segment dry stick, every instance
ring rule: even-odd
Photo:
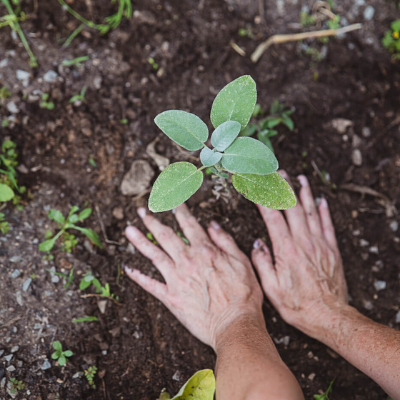
[[[266,50],[273,44],[285,43],[287,42],[304,40],[304,39],[325,37],[330,36],[334,36],[357,30],[362,28],[362,24],[357,23],[344,27],[337,29],[332,29],[309,32],[300,33],[294,34],[288,34],[274,35],[264,42],[257,46],[256,50],[252,53],[251,58],[252,63],[256,63]]]

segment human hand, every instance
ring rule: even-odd
[[[327,319],[333,315],[331,311],[337,311],[347,307],[348,300],[347,287],[345,280],[342,263],[326,199],[323,198],[317,210],[309,184],[305,176],[301,175],[297,178],[301,183],[300,200],[294,208],[285,211],[286,220],[281,212],[258,206],[268,230],[272,243],[275,262],[273,262],[269,248],[259,239],[255,242],[252,254],[252,261],[258,272],[266,295],[285,321],[311,336],[317,338],[322,327],[329,325]],[[279,171],[285,179],[289,180],[285,171]]]
[[[238,248],[233,238],[220,227],[216,222],[212,222],[207,234],[189,211],[184,203],[176,209],[175,217],[191,245],[188,245],[170,228],[161,223],[144,208],[138,209],[138,213],[149,230],[163,249],[153,244],[135,226],[126,227],[126,236],[135,247],[145,256],[150,259],[164,277],[166,284],[162,283],[143,274],[138,270],[125,267],[127,275],[144,289],[162,302],[193,335],[215,349],[217,340],[231,324],[239,318],[246,316],[254,317],[263,322],[262,309],[263,294],[249,260]]]

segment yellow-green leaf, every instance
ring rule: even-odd
[[[188,380],[178,393],[172,400],[213,400],[215,391],[215,378],[212,370],[206,369],[197,372]]]
[[[4,184],[0,184],[0,202],[6,202],[10,200],[14,197],[14,193],[12,189],[7,185]]]

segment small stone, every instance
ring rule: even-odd
[[[16,269],[12,272],[11,277],[12,278],[14,279],[18,278],[21,274],[20,270]]]
[[[23,284],[22,289],[25,293],[29,288],[30,284],[32,283],[32,279],[31,278],[27,278],[29,279],[26,279],[24,283]]]
[[[4,354],[4,350],[0,350],[0,357]]]
[[[372,302],[368,300],[363,300],[363,305],[366,310],[372,310],[373,308],[374,307]]]
[[[393,232],[397,232],[397,231],[399,227],[399,223],[396,221],[392,221],[389,226],[390,226],[390,228]]]
[[[60,281],[60,277],[54,274],[51,274],[51,282],[54,283],[58,283]],[[55,267],[51,267],[50,270],[55,272],[56,270],[56,268]]]
[[[21,361],[17,361],[17,365],[19,369],[20,368],[23,366],[23,362]]]
[[[7,368],[6,368],[8,372],[13,372],[17,369],[12,365],[10,366]]]
[[[12,257],[8,260],[12,263],[18,263],[22,261],[22,257],[20,256],[14,256]]]
[[[132,243],[129,243],[126,249],[126,252],[130,254],[135,254],[136,250],[134,246],[133,247]]]
[[[365,20],[368,21],[372,20],[373,17],[375,13],[375,10],[373,6],[370,5],[366,7],[363,14]]]
[[[9,59],[5,58],[4,59],[0,61],[0,68],[4,68],[8,66],[8,60]]]
[[[23,306],[24,302],[23,300],[22,293],[21,291],[17,291],[16,294],[16,299],[17,303],[21,306]]]
[[[5,387],[6,383],[6,377],[3,377],[0,382],[0,387],[3,388]]]
[[[141,337],[140,333],[137,331],[136,330],[133,334],[133,335],[136,339],[140,339]]]
[[[92,136],[92,130],[90,128],[84,127],[86,128],[82,128],[82,132],[84,136],[88,137]]]
[[[83,372],[76,372],[72,377],[72,379],[77,379],[83,376]]]
[[[98,90],[101,89],[102,83],[102,78],[99,76],[95,76],[93,80],[93,84],[94,88]]]
[[[9,343],[11,341],[11,337],[7,337],[6,339],[6,343]]]
[[[361,166],[362,164],[362,154],[360,150],[358,149],[354,149],[352,153],[352,161],[355,166]]]
[[[30,76],[30,73],[22,70],[17,69],[16,72],[16,76],[17,80],[25,81],[29,80]]]
[[[54,83],[56,80],[58,76],[58,75],[55,71],[51,70],[48,70],[43,77],[43,80],[46,82],[50,83]]]
[[[365,247],[369,245],[369,242],[368,241],[364,239],[360,239],[360,243],[359,241],[361,247]]]
[[[181,373],[180,371],[176,371],[172,378],[172,379],[176,381],[180,381],[181,379]]]
[[[355,219],[358,217],[358,211],[356,210],[352,210],[351,213],[352,218]]]
[[[14,353],[18,351],[19,350],[19,346],[14,346],[13,348],[12,346],[11,353]]]
[[[115,207],[113,210],[112,214],[116,219],[121,220],[124,218],[124,214],[123,209],[122,207]]]
[[[17,327],[13,327],[12,330],[13,333],[17,333],[18,331]]]
[[[93,253],[94,252],[93,249],[92,243],[88,240],[84,240],[84,244],[83,244],[85,248],[89,253]]]
[[[135,160],[132,164],[128,173],[126,173],[124,177],[120,187],[122,194],[126,196],[130,196],[139,194],[143,192],[149,187],[150,183],[154,176],[154,171],[148,162],[143,160]]]
[[[19,113],[19,110],[15,103],[16,102],[11,101],[7,103],[7,109],[10,113],[15,114]]]
[[[384,281],[376,281],[374,284],[375,288],[377,291],[384,290],[386,287],[386,282]]]
[[[395,321],[396,323],[400,323],[400,311],[396,314]]]
[[[361,232],[358,228],[357,230],[355,230],[352,232],[353,236],[358,236],[362,233]]]
[[[107,350],[103,350],[102,353],[103,355],[107,355]]]
[[[8,354],[10,355],[4,356],[4,359],[8,362],[10,362],[13,357],[13,354]]]
[[[97,304],[99,309],[102,314],[106,314],[105,313],[107,302],[107,300],[99,300]]]
[[[46,359],[41,367],[41,370],[47,370],[51,368],[51,366],[50,362]]]
[[[368,127],[363,127],[362,130],[362,136],[366,138],[370,137],[371,135],[371,129]]]
[[[379,249],[378,246],[372,246],[369,248],[369,252],[374,254],[378,254],[379,253]]]
[[[356,148],[360,147],[362,141],[360,137],[358,135],[354,134],[352,140],[352,145],[355,149]]]
[[[347,129],[352,126],[353,126],[353,122],[349,120],[342,118],[337,118],[331,121],[331,123],[332,127],[338,131],[338,133],[342,134],[346,133]]]
[[[311,373],[308,377],[308,380],[313,381],[316,375],[315,373]]]

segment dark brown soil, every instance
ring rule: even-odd
[[[8,116],[6,103],[13,100],[19,109],[11,126],[0,131],[1,142],[8,136],[17,143],[23,168],[19,179],[34,195],[21,212],[9,206],[3,210],[12,229],[0,238],[0,351],[0,377],[16,377],[27,385],[19,399],[126,399],[155,400],[164,387],[173,394],[196,370],[215,367],[215,354],[207,347],[191,336],[159,302],[117,272],[123,264],[132,265],[151,275],[160,276],[150,262],[129,247],[122,231],[128,223],[140,225],[135,209],[145,201],[122,196],[119,186],[134,159],[148,160],[158,174],[156,163],[146,154],[146,146],[158,136],[157,152],[176,162],[194,157],[178,150],[157,128],[152,120],[159,112],[174,108],[191,111],[209,123],[209,113],[214,96],[228,81],[247,73],[257,81],[260,105],[267,109],[275,98],[294,108],[295,132],[282,129],[273,142],[280,164],[292,177],[302,172],[310,178],[316,198],[324,194],[329,200],[343,257],[352,304],[373,320],[398,328],[394,318],[400,307],[400,237],[389,225],[399,217],[387,214],[382,199],[345,190],[341,185],[352,184],[370,187],[399,205],[400,193],[399,68],[380,44],[380,38],[398,12],[394,2],[370,1],[376,12],[372,21],[364,21],[365,5],[344,0],[335,10],[349,22],[364,22],[364,28],[341,39],[331,39],[327,45],[328,55],[318,64],[303,52],[299,43],[272,47],[255,65],[248,58],[259,42],[274,33],[290,33],[290,23],[298,22],[301,3],[265,1],[265,22],[255,23],[259,2],[206,0],[134,1],[135,17],[103,37],[88,29],[61,52],[60,44],[79,24],[53,0],[40,1],[36,15],[21,24],[41,66],[30,71],[26,54],[7,28],[0,29],[0,60],[8,59],[8,65],[0,69],[0,86],[7,85],[13,94],[0,108],[0,120]],[[331,380],[336,378],[331,399],[384,400],[388,397],[374,382],[322,345],[284,323],[272,306],[265,300],[265,315],[269,332],[276,341],[289,335],[290,345],[276,344],[282,357],[299,380],[307,399],[327,388]],[[84,206],[85,202],[100,209],[85,224],[103,236],[100,219],[110,242],[102,250],[91,249],[82,236],[74,254],[66,255],[57,247],[54,261],[44,261],[37,247],[47,229],[56,227],[46,216],[51,207],[67,213],[71,205]],[[216,202],[208,190],[203,190],[190,201],[193,212],[204,225],[214,217],[233,235],[242,249],[249,255],[254,240],[267,234],[254,205],[242,198]],[[100,313],[96,298],[81,298],[78,276],[90,270],[112,289],[122,306],[109,301],[104,314]],[[116,8],[108,1],[71,1],[72,6],[88,18],[99,22]],[[66,367],[60,368],[50,359],[53,339],[74,352]],[[54,266],[58,272],[75,267],[75,284],[65,290],[60,282],[53,283],[47,269]],[[96,377],[97,390],[90,389],[85,377],[73,375],[96,364],[102,378]],[[56,107],[51,111],[40,108],[35,90],[50,93]],[[80,67],[61,67],[60,61],[90,54],[90,59]],[[87,102],[78,107],[67,103],[87,84]],[[343,117],[353,124],[341,135],[331,121]],[[32,72],[27,87],[16,79],[16,69]],[[351,159],[354,145],[362,151],[362,166],[354,166]],[[328,174],[337,189],[323,183],[312,164]],[[73,324],[72,319],[88,315],[98,316],[99,322]],[[51,68],[59,75],[55,83],[43,82],[43,75]],[[163,213],[158,218],[179,230],[171,213]],[[232,39],[248,53],[241,58],[229,44]],[[159,77],[147,61],[152,56],[164,72]],[[254,39],[238,36],[238,28],[251,28]],[[36,275],[26,293],[21,287],[31,273]],[[16,345],[21,346],[9,363],[3,358]],[[373,285],[376,280],[386,281],[387,287],[378,293]],[[26,13],[34,12],[34,1],[21,3]],[[123,208],[123,219],[114,218],[113,209]],[[40,369],[47,357],[53,366],[48,370]],[[319,42],[308,42],[307,46],[323,47]],[[15,279],[11,275],[17,268],[22,274]],[[8,396],[0,386],[0,399]],[[96,168],[89,163],[90,156],[96,161]],[[5,370],[12,365],[16,372]]]

